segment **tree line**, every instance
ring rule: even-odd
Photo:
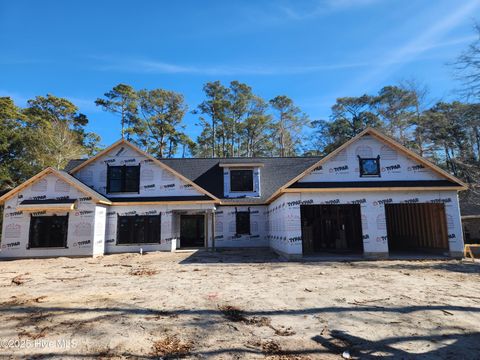
[[[373,127],[381,130],[408,148],[438,164],[453,174],[471,183],[478,182],[478,170],[480,163],[480,104],[457,101],[447,102],[439,101],[428,107],[426,101],[425,90],[414,84],[410,83],[397,86],[387,86],[381,89],[377,94],[352,97],[339,98],[333,106],[330,121],[318,120],[313,122],[314,129],[313,142],[315,146],[314,153],[323,155],[331,151],[367,127]]]
[[[183,94],[163,89],[136,89],[126,84],[118,84],[96,100],[95,104],[104,110],[118,116],[121,124],[121,135],[158,158],[179,156],[186,157],[233,157],[325,155],[367,127],[380,129],[410,149],[433,161],[448,171],[472,184],[478,184],[480,173],[480,39],[472,44],[461,54],[453,65],[457,76],[463,86],[457,100],[430,102],[427,88],[414,81],[407,81],[382,87],[377,93],[338,98],[331,108],[330,119],[312,119],[286,95],[279,95],[267,100],[256,94],[249,85],[235,80],[225,85],[219,81],[208,82],[203,87],[204,99],[194,109],[188,109]],[[47,166],[62,169],[70,159],[92,156],[101,149],[99,136],[86,130],[89,120],[71,100],[49,94],[28,100],[25,107],[17,106],[10,97],[0,97],[0,191],[16,186]],[[201,131],[196,139],[190,138],[185,129],[184,118],[188,111],[194,114]]]
[[[186,134],[183,119],[188,110],[182,95],[168,90],[159,89],[135,91],[131,86],[120,84],[95,101],[98,106],[119,116],[122,127],[122,136],[159,158],[176,156],[221,157],[290,156],[307,155],[324,156],[367,127],[380,129],[417,153],[430,159],[468,182],[476,182],[480,160],[480,104],[456,101],[439,102],[427,107],[426,90],[412,82],[384,87],[376,94],[338,98],[332,108],[330,120],[311,120],[288,96],[278,96],[268,101],[254,94],[248,85],[233,80],[227,87],[217,81],[204,85],[205,99],[192,112],[197,115],[202,131],[195,141]],[[70,159],[93,155],[101,149],[99,136],[85,130],[88,120],[70,100],[49,94],[28,100],[26,108],[20,108],[8,97],[0,98],[0,178],[2,189],[11,188],[47,166],[62,169]],[[310,130],[309,136],[303,132],[307,126]]]
[[[0,191],[14,187],[48,166],[62,169],[70,159],[93,155],[99,151],[99,136],[85,130],[88,120],[86,116],[80,113],[78,107],[68,100],[49,94],[45,96],[38,96],[27,101],[27,106],[23,108],[18,107],[10,97],[0,97]]]
[[[162,89],[145,89],[137,91],[130,85],[119,84],[96,100],[96,104],[105,110],[119,116],[121,124],[121,135],[159,158],[175,156],[181,149],[181,156],[188,154],[199,157],[243,157],[275,155],[282,156],[298,154],[298,147],[301,143],[300,134],[304,126],[309,124],[308,118],[288,96],[278,96],[268,101],[253,93],[251,86],[237,81],[233,81],[227,86],[218,81],[205,83],[203,89],[205,100],[190,112],[198,116],[198,125],[203,129],[195,142],[186,134],[183,119],[188,109],[182,94]]]
[[[301,134],[304,127],[309,125],[309,119],[288,96],[278,96],[268,101],[254,94],[251,87],[234,80],[226,87],[218,81],[204,84],[205,100],[190,112],[198,116],[198,124],[203,130],[194,142],[185,131],[184,117],[188,109],[182,94],[160,88],[135,90],[131,85],[119,84],[94,101],[96,105],[118,117],[121,124],[121,137],[127,139],[158,158],[178,156],[213,157],[293,156],[300,154]],[[0,191],[14,187],[48,166],[62,170],[71,159],[92,156],[101,149],[99,136],[86,130],[89,120],[74,103],[67,99],[48,94],[28,100],[26,107],[20,107],[9,97],[0,97]]]

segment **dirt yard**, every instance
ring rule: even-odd
[[[480,359],[480,263],[453,261],[367,261],[345,262],[285,262],[268,252],[229,251],[221,253],[164,253],[111,255],[99,258],[0,261],[0,358],[19,358],[27,355],[31,358],[88,359],[92,358],[121,359],[189,358],[196,359],[324,359],[361,358]]]

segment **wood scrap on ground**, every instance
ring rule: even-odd
[[[26,279],[25,276],[30,274],[28,273],[24,273],[26,274],[22,274],[15,276],[16,277],[12,278],[11,283],[12,285],[16,285],[18,286],[23,284],[26,282],[32,280],[30,279]]]

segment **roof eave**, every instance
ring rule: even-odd
[[[76,167],[68,173],[73,174],[100,157],[106,154],[111,150],[120,144],[124,144],[143,155],[154,162],[162,168],[171,172],[182,180],[191,185],[198,191],[208,196],[214,200],[220,200],[215,196],[197,184],[169,166],[159,160],[153,156],[147,153],[125,139],[121,139],[116,142]]]
[[[286,192],[284,190],[293,184],[307,174],[322,164],[323,164],[363,136],[367,134],[375,136],[381,140],[388,143],[409,156],[414,158],[418,161],[430,168],[439,174],[456,183],[460,186],[454,190],[462,191],[468,189],[468,185],[459,179],[440,168],[436,165],[420,156],[399,143],[378,131],[370,127],[368,127],[358,134],[321,159],[317,162],[295,177],[282,186],[269,197],[266,202],[270,203],[279,197],[282,193]]]
[[[109,201],[101,198],[97,196],[94,192],[84,188],[80,187],[59,171],[51,167],[48,167],[43,170],[29,179],[24,182],[0,197],[0,205],[2,205],[10,198],[36,181],[51,173],[60,178],[66,182],[71,186],[75,188],[81,192],[91,197],[96,203],[100,203],[108,205],[112,203]]]
[[[357,192],[355,191],[364,192],[370,192],[393,191],[458,191],[464,189],[460,186],[438,186],[412,187],[407,186],[403,187],[359,187],[337,188],[290,188],[284,189],[282,193],[292,193],[315,192]]]

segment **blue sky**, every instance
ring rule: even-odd
[[[382,86],[414,78],[429,87],[431,101],[454,99],[458,85],[448,64],[475,39],[474,22],[480,20],[480,0],[391,0],[219,1],[50,1],[0,1],[0,96],[11,96],[20,105],[24,106],[28,98],[49,93],[70,99],[90,118],[89,130],[99,133],[105,146],[119,138],[120,126],[117,119],[95,107],[94,100],[119,83],[126,83],[138,88],[165,88],[183,93],[191,110],[203,99],[202,87],[205,82],[219,80],[226,83],[236,79],[251,85],[256,93],[266,99],[282,94],[290,96],[313,119],[327,119],[336,97],[376,93]],[[194,138],[199,132],[195,116],[189,113],[185,119],[188,131]]]

